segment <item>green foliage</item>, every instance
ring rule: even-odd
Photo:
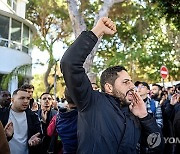
[[[41,95],[44,91],[45,93],[45,86],[43,82],[43,75],[44,74],[40,75],[36,74],[38,75],[34,75],[34,77],[32,81],[32,83],[34,86],[35,87],[33,97],[36,99],[38,99]]]
[[[114,65],[124,65],[129,71],[134,81],[135,80],[142,80],[150,82],[160,82],[161,80],[159,73],[160,65],[165,65],[169,68],[170,80],[178,80],[180,75],[179,68],[179,61],[178,57],[179,53],[179,48],[178,43],[180,40],[179,33],[175,27],[171,24],[168,24],[160,12],[160,9],[163,12],[158,4],[160,0],[156,3],[152,3],[148,0],[133,1],[128,1],[114,5],[109,12],[109,17],[117,24],[117,34],[113,37],[105,36],[102,41],[97,52],[94,65],[93,70],[99,73],[106,67]],[[59,39],[69,46],[72,42],[71,36],[72,30],[66,3],[64,0],[52,0],[48,1],[44,0],[30,0],[28,6],[28,19],[34,23],[37,28],[38,34],[34,40],[34,44],[39,47],[42,51],[47,50],[49,54],[49,66],[53,67],[55,58],[53,56],[53,43]],[[91,29],[93,25],[95,17],[103,3],[101,0],[89,1],[80,0],[79,3],[81,4],[79,10],[85,21],[87,29]],[[166,18],[172,21],[178,29],[179,18],[179,14],[177,14],[177,10],[179,10],[179,4],[176,0],[176,6],[170,16],[168,17],[167,13],[164,13]],[[171,4],[175,4],[173,0]]]
[[[100,7],[102,4],[102,2],[100,1],[95,1],[92,3],[91,1],[87,1],[81,0],[81,3],[80,10],[79,10],[85,21],[87,28],[88,29],[92,29],[94,22],[95,17],[98,12]]]
[[[37,74],[35,75],[34,76],[34,77],[32,81],[32,83],[34,86],[35,87],[33,97],[36,99],[38,99],[42,93],[46,91],[46,88],[43,82],[43,78],[44,78],[43,74]],[[57,80],[57,92],[56,94],[58,97],[62,97],[63,95],[64,89],[63,87],[65,86],[64,83],[62,76],[58,75]],[[54,76],[53,74],[49,75],[51,76],[50,83],[53,84],[54,82]],[[51,93],[54,94],[54,89],[52,89]]]
[[[34,38],[33,43],[33,45],[37,46],[41,51],[47,51],[49,55],[48,64],[48,68],[44,76],[44,83],[46,87],[46,91],[49,91],[53,85],[48,81],[49,75],[51,72],[51,70],[55,64],[56,59],[53,55],[53,46],[56,41],[61,41],[66,42],[67,38],[69,37],[72,31],[71,25],[68,12],[66,3],[62,0],[48,0],[50,1],[42,0],[30,0],[27,6],[27,19],[28,19],[34,24],[37,29],[37,34]]]
[[[173,40],[169,34],[173,35],[176,39],[179,33],[173,29],[165,22],[164,18],[160,18],[160,15],[156,7],[149,4],[138,3],[132,2],[127,2],[119,5],[115,5],[111,10],[110,14],[110,18],[116,22],[117,28],[117,34],[113,37],[104,37],[104,38],[97,53],[99,59],[96,63],[94,69],[95,71],[100,72],[104,68],[114,65],[124,65],[129,71],[134,81],[135,80],[142,80],[150,82],[161,82],[160,72],[159,71],[161,66],[165,65],[169,68],[170,80],[179,80],[180,73],[179,71],[178,50],[180,49],[174,48],[178,42]]]
[[[13,69],[9,74],[3,76],[2,80],[0,84],[1,84],[2,89],[7,89],[9,83],[12,79],[12,77],[17,76],[20,83],[24,78],[26,76],[27,76],[32,67],[32,64],[24,64],[26,65],[22,65]]]
[[[153,3],[157,5],[158,9],[158,10],[161,14],[162,16],[166,17],[166,18],[168,22],[172,22],[176,27],[179,31],[180,29],[180,1],[178,0],[151,0],[152,2]]]

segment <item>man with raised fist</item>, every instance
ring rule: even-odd
[[[147,140],[149,135],[157,132],[162,140],[161,130],[158,127],[154,118],[147,112],[145,104],[142,99],[134,90],[135,87],[126,69],[122,66],[116,66],[108,68],[102,73],[100,81],[102,92],[94,91],[83,67],[83,64],[97,42],[99,38],[106,34],[111,35],[115,34],[116,30],[116,26],[112,20],[108,17],[104,17],[99,20],[94,28],[90,31],[86,31],[82,32],[72,45],[68,49],[65,53],[61,61],[61,69],[72,100],[76,103],[78,110],[78,147],[77,154],[95,154],[99,153],[106,154],[133,154],[137,153],[136,148],[143,130],[143,137]],[[152,147],[157,151],[161,151],[162,142]]]

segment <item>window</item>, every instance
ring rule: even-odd
[[[17,0],[7,0],[8,5],[16,12],[17,8]]]
[[[11,34],[11,40],[14,41],[21,43],[21,23],[13,19],[12,19]]]
[[[9,18],[4,16],[0,15],[0,38],[8,39],[9,29]]]
[[[25,25],[23,25],[23,45],[22,50],[27,53],[28,53],[28,49],[30,41],[29,40],[29,28]]]
[[[0,46],[3,46],[8,47],[8,42],[9,28],[9,18],[4,16],[0,15]]]
[[[26,53],[30,54],[30,52],[29,48],[31,48],[30,44],[32,43],[32,31],[28,26],[23,23],[16,20],[12,18],[1,15],[0,16],[0,46],[8,47],[14,49],[25,52]]]

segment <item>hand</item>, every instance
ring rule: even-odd
[[[133,97],[133,101],[132,102],[129,106],[131,112],[136,116],[140,118],[143,118],[147,116],[148,115],[146,107],[144,102],[140,96],[137,92],[132,92]]]
[[[5,133],[7,137],[12,137],[12,136],[14,133],[13,123],[11,121],[9,122],[8,122],[4,129]]]
[[[116,31],[116,26],[112,20],[111,22],[111,19],[107,17],[103,17],[99,19],[96,25],[91,31],[99,38],[105,34],[108,34],[113,35]]]
[[[166,99],[166,97],[167,96],[163,95],[159,103],[160,103],[161,107],[163,105]]]
[[[28,141],[29,146],[35,146],[39,144],[41,140],[38,136],[41,134],[39,133],[37,133],[31,137]]]
[[[178,101],[180,96],[180,94],[176,93],[171,97],[170,103],[171,105],[175,105]]]
[[[48,111],[44,111],[42,110],[41,114],[42,120],[45,124],[46,123],[47,115]]]

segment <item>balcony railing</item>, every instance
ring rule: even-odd
[[[9,40],[8,39],[0,38],[0,46],[6,47],[17,50],[24,52],[30,55],[31,54],[27,51],[29,51],[29,47],[27,46],[25,46],[18,42]]]

